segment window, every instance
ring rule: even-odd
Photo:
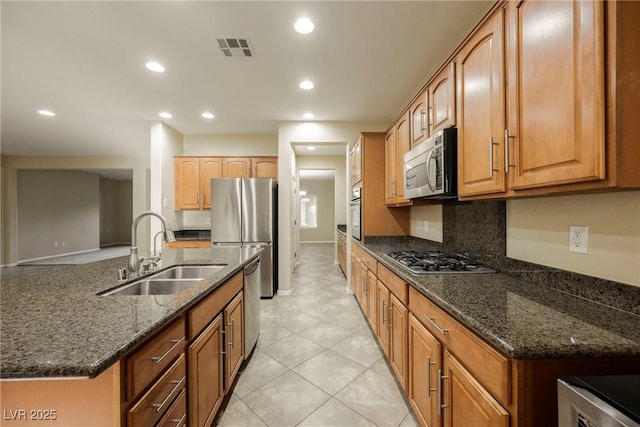
[[[300,224],[301,228],[317,228],[317,196],[314,194],[309,194],[305,191],[300,191]]]

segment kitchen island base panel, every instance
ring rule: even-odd
[[[92,379],[57,378],[51,379],[16,380],[0,380],[0,425],[10,427],[17,427],[37,425],[44,425],[48,427],[56,427],[83,426],[88,427],[119,426],[123,424],[120,409],[123,396],[122,391],[120,362],[117,362],[97,377]]]

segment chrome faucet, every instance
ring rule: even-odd
[[[141,259],[138,255],[137,248],[137,227],[142,218],[146,216],[155,216],[161,220],[162,222],[165,239],[168,242],[172,242],[176,240],[172,230],[167,219],[162,215],[153,211],[145,211],[138,216],[132,223],[132,243],[130,255],[128,263],[128,271],[130,275],[134,277],[139,274],[141,265],[140,266]],[[155,236],[154,238],[154,247],[155,245]],[[155,248],[154,250],[154,256],[155,254]]]

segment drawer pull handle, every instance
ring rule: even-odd
[[[392,324],[390,320],[391,319],[393,318],[393,310],[391,305],[388,305],[387,308],[388,312],[387,317],[387,325],[390,329],[392,326]]]
[[[435,392],[437,389],[431,387],[431,366],[437,365],[436,364],[436,363],[431,361],[431,357],[429,356],[428,355],[427,364],[427,385],[428,397],[430,397],[431,392]]]
[[[442,371],[440,368],[438,371],[438,377],[439,386],[440,390],[438,394],[438,410],[439,416],[442,412],[442,408],[443,410],[449,406],[445,404],[443,402],[443,392],[444,394],[443,381],[444,379],[448,379],[450,377],[442,375]]]
[[[444,335],[448,334],[446,333],[450,330],[441,328],[435,321],[435,317],[430,317],[426,315],[423,315],[438,331]]]
[[[185,341],[185,337],[180,338],[182,339],[177,340],[173,340],[169,341],[174,345],[161,356],[156,356],[152,357],[152,361],[153,359],[156,365],[157,364],[161,363],[163,359],[169,355],[174,350],[184,341]]]
[[[381,301],[382,320],[382,322],[384,326],[387,322],[386,313],[385,307],[386,303],[385,301]]]
[[[151,404],[153,405],[151,406],[155,408],[156,413],[160,412],[160,411],[168,401],[170,398],[174,393],[176,391],[181,387],[182,383],[186,380],[186,376],[184,376],[178,381],[173,381],[169,382],[172,384],[176,384],[174,386],[170,392],[160,404]]]
[[[176,424],[176,427],[180,427],[182,424],[183,426],[186,419],[187,414],[186,413],[179,419],[174,419],[168,420],[168,421]]]

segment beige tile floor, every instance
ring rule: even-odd
[[[255,352],[245,369],[241,372],[229,402],[218,420],[218,426],[246,427],[251,426],[417,426],[415,420],[353,296],[345,293],[346,281],[334,259],[334,244],[301,244],[301,262],[294,272],[292,296],[277,296],[270,300],[261,300],[261,332]]]

